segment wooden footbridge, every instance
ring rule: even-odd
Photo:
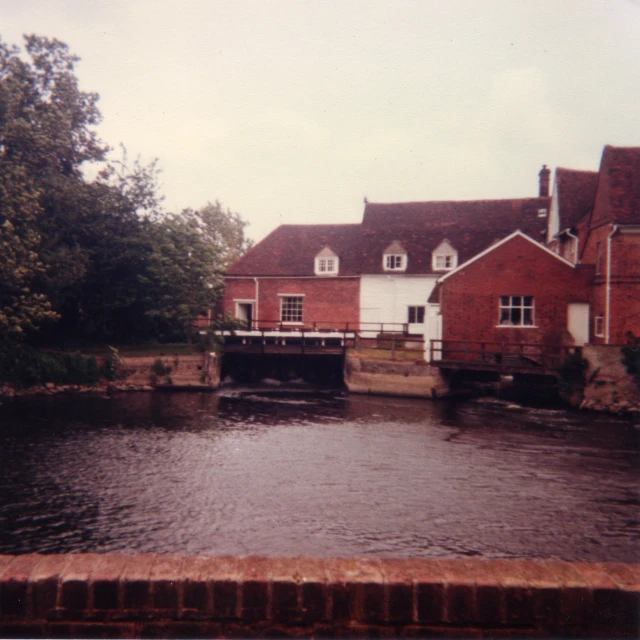
[[[495,372],[505,375],[521,374],[558,375],[560,367],[567,357],[581,351],[579,346],[545,345],[528,343],[487,342],[475,341],[433,340],[430,345],[430,363],[442,369],[453,370],[470,370]]]
[[[273,321],[261,321],[259,326],[243,329],[218,330],[213,332],[222,344],[223,353],[268,355],[344,355],[347,349],[372,347],[420,352],[418,357],[424,358],[424,336],[409,334],[407,323],[331,323],[318,321],[296,325]]]

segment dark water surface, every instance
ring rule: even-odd
[[[85,396],[6,400],[0,406],[0,553],[106,551],[289,555],[354,555],[546,557],[594,561],[638,561],[639,503],[638,431],[630,424],[610,417],[473,402],[453,403],[331,394],[288,393],[273,396],[238,390],[221,394],[123,394],[111,399]]]

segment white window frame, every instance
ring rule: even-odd
[[[451,271],[457,267],[457,255],[453,254],[434,254],[433,259],[433,269],[439,271]],[[440,264],[438,263],[444,260],[444,264]]]
[[[336,275],[339,271],[339,257],[325,256],[327,257],[315,257],[315,275]]]
[[[304,294],[278,294],[280,298],[280,322],[284,324],[294,324],[299,325],[303,324],[304,310]],[[299,316],[299,319],[289,319],[285,319],[285,312],[287,312],[287,317],[290,318],[296,310],[291,308],[287,308],[292,299],[299,300],[299,314],[295,313],[296,318]]]
[[[426,309],[425,305],[409,305],[408,308],[408,312],[407,316],[408,324],[424,324],[426,315]],[[414,314],[414,321],[411,320],[412,310]],[[423,317],[420,321],[420,314]]]
[[[535,296],[516,294],[514,295],[502,295],[498,297],[498,327],[536,328],[535,321]],[[513,317],[519,310],[519,322],[513,322]],[[530,309],[530,322],[525,324],[525,317]],[[503,321],[504,311],[508,314],[509,318]],[[531,304],[525,304],[526,299],[530,299]]]
[[[402,254],[384,254],[383,267],[385,271],[402,271],[406,270],[406,260],[407,256]]]
[[[599,315],[594,318],[594,337],[605,338],[605,322],[604,315]]]

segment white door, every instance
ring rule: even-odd
[[[428,314],[427,319],[427,329],[425,337],[425,360],[430,361],[430,348],[432,340],[442,340],[442,316],[438,314],[438,311],[430,309],[431,313]],[[441,352],[437,351],[434,355],[435,360],[441,360]]]
[[[574,340],[576,346],[582,346],[589,342],[589,305],[586,303],[570,303],[568,306],[568,315],[567,328]]]

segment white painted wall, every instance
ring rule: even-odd
[[[408,306],[427,306],[427,300],[433,289],[437,280],[436,276],[377,275],[364,275],[361,278],[360,297],[361,323],[406,323],[408,318]],[[410,330],[417,333],[422,333],[422,325],[411,325]]]

